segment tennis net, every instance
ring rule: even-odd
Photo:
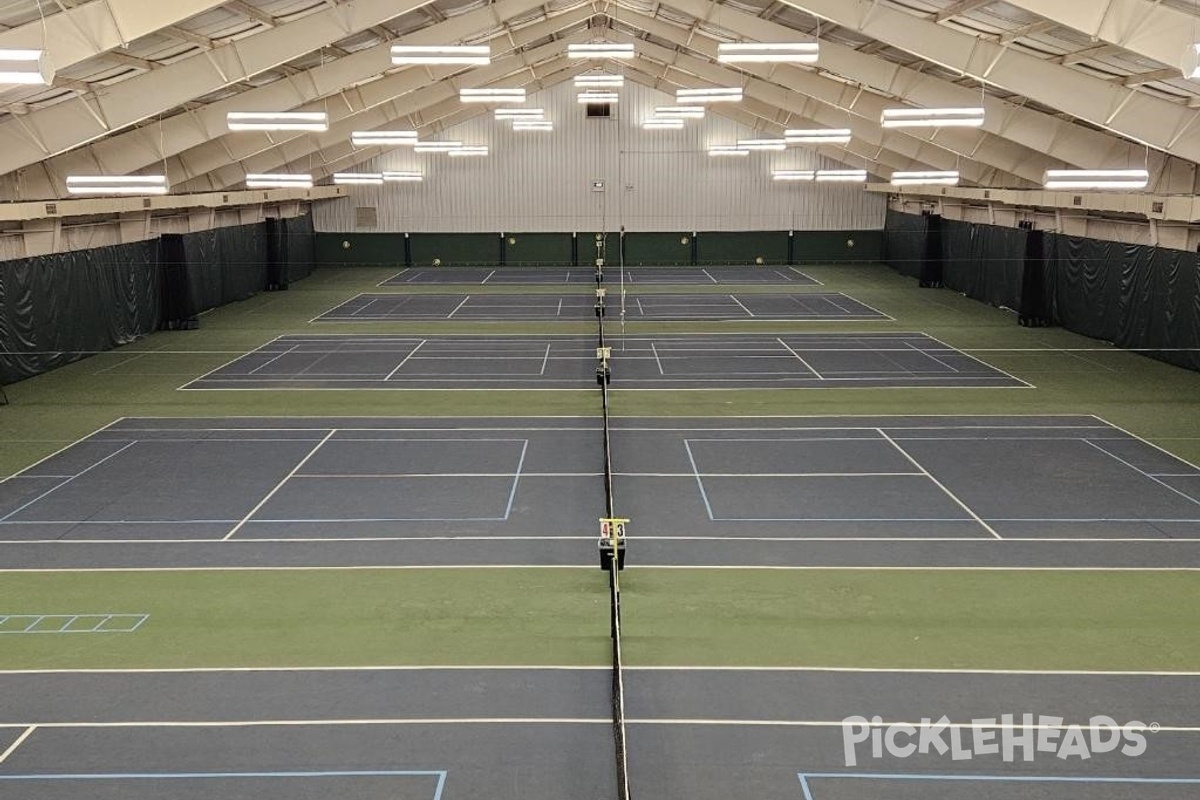
[[[600,546],[611,548],[609,553],[601,553],[601,563],[605,564],[607,558],[610,595],[610,630],[612,646],[612,707],[613,735],[615,748],[618,800],[630,800],[628,773],[621,636],[621,600],[619,572],[623,559],[623,522],[618,522],[614,495],[610,419],[609,377],[609,351],[605,336],[605,302],[602,273],[598,270],[596,312],[598,324],[597,359],[597,379],[601,392],[605,497],[605,511]]]

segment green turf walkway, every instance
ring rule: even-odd
[[[626,661],[632,665],[715,665],[1049,669],[1185,670],[1200,666],[1200,637],[1195,636],[1195,609],[1200,607],[1200,582],[1193,573],[1139,572],[790,570],[786,571],[680,570],[628,569],[623,576]],[[117,572],[5,574],[0,582],[0,609],[36,609],[38,613],[148,612],[151,618],[134,634],[0,634],[0,661],[4,668],[129,668],[382,665],[609,664],[608,595],[604,574],[592,569],[369,570]]]

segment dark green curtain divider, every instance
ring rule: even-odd
[[[889,209],[885,221],[886,241],[884,251],[884,259],[887,264],[905,276],[920,279],[925,261],[927,226],[927,218],[920,215],[907,214]]]
[[[976,225],[959,221],[942,219],[941,223],[943,255],[942,283],[947,287],[972,298],[999,307],[1021,311],[1021,292],[1024,269],[1027,230]]]
[[[696,238],[696,259],[698,264],[705,266],[730,265],[751,265],[757,263],[756,259],[761,258],[764,264],[783,265],[788,263],[788,231],[763,231],[759,232],[702,232]]]
[[[283,239],[286,243],[285,274],[289,283],[308,277],[311,273],[315,262],[314,241],[315,235],[312,215],[310,214],[280,220]]]
[[[1121,284],[1121,266],[1123,244],[1068,236],[1058,236],[1054,268],[1053,309],[1056,323],[1072,331],[1104,341],[1115,342],[1120,330],[1118,301]]]
[[[239,300],[245,299],[267,288],[268,278],[265,227],[261,223],[208,230],[183,235],[184,252],[188,267],[189,294],[193,304],[189,316]]]
[[[95,353],[131,342],[157,329],[161,312],[161,275],[157,258],[157,241],[150,241],[0,262],[0,384],[7,384],[51,370]]]
[[[1020,229],[943,220],[942,236],[945,285],[981,301],[1016,310],[1021,324],[1038,326],[1052,324],[1183,367],[1200,371],[1200,255],[1191,252],[1117,243]],[[914,246],[924,218],[889,210],[886,225],[888,264],[907,275],[919,257]]]
[[[572,238],[570,233],[505,233],[505,266],[553,266],[572,265]]]

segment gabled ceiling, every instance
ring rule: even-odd
[[[458,88],[493,85],[547,88],[597,65],[567,60],[567,43],[594,41],[633,42],[637,58],[609,66],[637,82],[663,90],[716,84],[744,86],[744,103],[712,109],[769,134],[807,125],[852,128],[851,145],[817,148],[825,155],[884,176],[897,169],[960,169],[965,183],[985,187],[1032,188],[1047,167],[1150,167],[1152,192],[1195,194],[1200,156],[1200,83],[1182,79],[1179,63],[1200,34],[1198,0],[1075,0],[691,0],[591,2],[370,0],[46,0],[18,0],[0,8],[0,47],[46,47],[58,73],[51,87],[14,87],[0,94],[0,200],[62,197],[67,174],[161,172],[165,168],[176,192],[241,189],[245,173],[292,169],[324,176],[369,160],[381,151],[350,146],[349,131],[404,126],[430,134],[485,111],[458,103]],[[978,105],[988,109],[984,129],[883,130],[878,119],[884,106]],[[822,41],[817,65],[718,65],[719,41],[781,41],[816,37]],[[476,69],[392,66],[388,49],[395,43],[491,43],[493,64]],[[326,134],[228,133],[224,115],[231,110],[325,110],[332,124]]]

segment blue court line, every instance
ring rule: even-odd
[[[208,779],[319,778],[390,777],[437,777],[437,783],[433,800],[441,800],[447,774],[446,770],[350,770],[346,771],[299,771],[243,772],[147,773],[122,773],[36,774],[0,775],[0,781],[29,781],[50,780],[73,781],[104,780],[185,780]]]
[[[527,451],[529,442],[529,439],[524,439],[518,463],[516,469],[505,512],[503,518],[506,522],[509,519]]]
[[[1157,778],[1111,777],[1047,776],[960,775],[947,774],[847,773],[802,773],[797,774],[805,800],[815,800],[808,782],[809,778],[826,779],[893,780],[928,781],[1043,783],[1134,784],[1141,785],[1200,785],[1200,778]]]
[[[0,522],[8,520],[20,512],[40,501],[61,488],[120,454],[139,442],[135,440],[129,442],[114,452],[95,462],[84,469],[61,482],[1,517]]]

